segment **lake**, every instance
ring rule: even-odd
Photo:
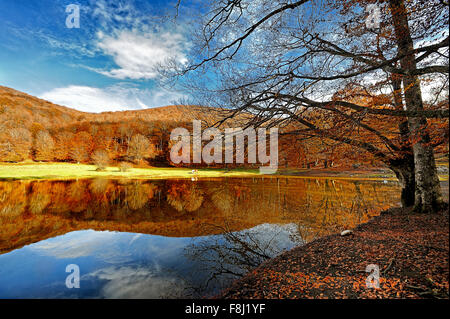
[[[0,298],[193,298],[213,296],[237,278],[266,260],[294,247],[327,235],[345,230],[367,221],[384,209],[400,204],[399,185],[395,181],[352,180],[323,178],[239,178],[176,180],[85,179],[58,181],[0,181]],[[70,264],[78,265],[80,272],[80,288],[67,288],[66,279],[71,273],[65,271]]]

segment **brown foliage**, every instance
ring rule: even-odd
[[[106,152],[111,162],[132,161],[141,165],[170,165],[170,146],[174,144],[170,139],[170,131],[176,127],[184,127],[192,131],[192,119],[201,119],[205,125],[215,123],[220,117],[220,112],[213,112],[210,107],[172,106],[137,111],[109,112],[98,114],[83,113],[50,103],[8,88],[0,87],[0,161],[18,162],[28,159],[43,161],[73,161],[83,163],[93,160],[95,150],[101,149]],[[303,126],[292,123],[280,129],[279,150],[280,167],[314,168],[343,167],[350,167],[354,164],[381,165],[371,154],[341,143],[313,136],[309,137],[295,134]],[[369,142],[385,151],[386,145],[371,133],[360,129],[349,120],[312,112],[308,115],[311,122],[325,124],[337,134],[351,136],[356,140]],[[368,124],[398,144],[398,123],[397,118],[369,115],[362,117],[361,122]],[[437,151],[444,152],[448,149],[448,120],[430,120],[428,129],[437,148]],[[380,104],[383,98],[366,97],[357,89],[349,87],[335,95],[341,99],[365,105]],[[224,127],[238,127],[242,126],[238,117],[225,123]],[[435,107],[443,108],[446,106],[444,101]],[[227,167],[238,167],[242,164],[228,164]],[[354,116],[349,110],[340,110]],[[181,163],[176,166],[194,166]],[[214,166],[223,167],[224,163]],[[205,164],[194,164],[199,167]]]
[[[119,170],[122,172],[127,172],[133,167],[132,164],[126,162],[123,162],[119,163]]]
[[[54,158],[54,154],[53,152],[55,145],[53,138],[50,136],[49,132],[45,130],[41,130],[36,134],[34,146],[34,159],[38,161],[52,161]]]
[[[95,151],[92,157],[92,159],[95,165],[97,166],[99,170],[104,170],[109,165],[110,159],[108,153],[104,150],[100,149]]]

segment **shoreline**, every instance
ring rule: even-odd
[[[348,236],[336,234],[316,239],[306,244],[292,249],[264,262],[255,269],[234,282],[231,286],[222,291],[216,298],[222,299],[310,299],[347,298],[351,299],[368,298],[426,298],[449,299],[449,213],[448,208],[435,214],[416,214],[407,209],[392,208],[382,212],[377,216],[353,229],[353,234]],[[379,281],[380,289],[367,288],[366,279],[370,273],[366,271],[366,267],[371,264],[377,265],[380,273]]]

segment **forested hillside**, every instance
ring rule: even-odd
[[[192,130],[192,120],[202,120],[204,126],[214,125],[225,115],[214,108],[179,105],[132,111],[95,113],[85,113],[49,102],[9,88],[0,86],[0,162],[19,162],[26,161],[92,163],[102,166],[123,163],[140,166],[172,166],[170,159],[170,133],[173,128],[182,126]],[[300,137],[295,133],[303,127],[290,123],[280,128],[279,151],[279,163],[281,167],[311,168],[315,167],[328,168],[332,166],[349,167],[358,167],[365,164],[380,165],[371,154],[353,149],[343,143],[338,143],[313,137]],[[381,148],[386,147],[382,141],[378,141],[369,134],[359,130],[350,122],[338,121],[311,112],[310,119],[319,123],[329,122],[330,127],[335,127],[337,134],[352,134],[362,140],[372,140]],[[373,116],[365,116],[364,120],[380,130],[395,141],[398,137],[397,122]],[[438,152],[445,153],[448,149],[448,132],[446,123],[433,126],[431,122],[433,138]],[[239,118],[234,118],[225,122],[225,126],[240,127]],[[195,166],[206,166],[200,163]]]
[[[180,106],[171,106],[135,111],[95,113],[85,113],[51,103],[12,89],[0,86],[0,161],[7,162],[20,162],[26,160],[43,161],[90,162],[103,157],[115,161],[123,160],[138,161],[142,159],[151,159],[165,155],[170,134],[170,130],[174,127],[187,125],[194,119],[210,120],[212,112],[202,112],[200,107]]]

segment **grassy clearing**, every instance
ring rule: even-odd
[[[192,169],[188,168],[131,168],[126,172],[121,172],[118,167],[109,167],[104,171],[97,171],[95,165],[78,164],[68,163],[46,163],[25,162],[21,163],[0,163],[0,179],[9,180],[62,179],[85,178],[96,178],[100,177],[109,178],[157,179],[182,178],[194,178],[192,177],[205,178],[238,177],[252,177],[261,176],[258,169],[254,169],[236,168],[231,170],[210,168],[212,169],[198,169],[198,173],[192,175]],[[355,180],[353,179],[376,180],[396,180],[396,178],[391,172],[387,171],[383,173],[367,171],[316,170],[298,169],[281,169],[274,175],[269,175],[268,177],[311,178],[323,178],[344,179]],[[440,176],[441,181],[448,181],[448,174]]]
[[[104,171],[96,171],[97,166],[93,165],[64,163],[20,163],[16,164],[0,164],[0,179],[19,179],[23,180],[44,179],[60,179],[83,178],[105,177],[112,178],[136,178],[155,179],[204,177],[208,178],[221,177],[231,177],[254,176],[259,175],[258,169],[238,169],[230,171],[223,169],[199,169],[197,174],[192,174],[192,169],[184,168],[131,168],[126,172],[120,172],[118,167],[109,167]]]

